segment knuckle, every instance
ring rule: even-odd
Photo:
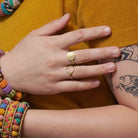
[[[83,30],[78,30],[74,32],[74,36],[75,36],[78,42],[84,41],[84,34]]]

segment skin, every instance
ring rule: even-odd
[[[136,97],[130,93],[126,93],[125,89],[121,89],[116,87],[121,83],[120,77],[129,75],[137,76],[137,62],[129,61],[121,61],[115,64],[113,63],[115,58],[120,55],[120,50],[115,47],[109,48],[82,50],[73,51],[76,53],[75,66],[75,71],[73,74],[74,81],[70,80],[70,77],[66,74],[65,69],[70,63],[66,58],[66,54],[68,53],[69,47],[74,44],[78,43],[82,41],[100,38],[108,35],[112,32],[108,29],[108,33],[103,32],[103,27],[96,27],[87,29],[83,29],[71,32],[58,36],[52,35],[55,33],[66,25],[69,20],[69,14],[60,19],[52,22],[45,26],[32,32],[24,39],[10,52],[6,55],[2,57],[0,63],[6,80],[15,88],[26,91],[33,94],[38,94],[37,90],[39,89],[39,93],[41,88],[41,94],[45,95],[48,94],[53,94],[63,92],[70,90],[70,91],[90,89],[100,85],[94,85],[95,80],[94,76],[106,74],[113,72],[112,77],[108,82],[110,83],[112,81],[114,92],[113,92],[119,103],[118,105],[114,105],[102,107],[84,109],[68,110],[61,111],[59,110],[33,110],[29,109],[26,114],[23,125],[22,134],[23,138],[70,138],[117,138],[137,138],[138,136],[137,130],[138,126],[138,102]],[[81,64],[88,61],[92,61],[93,60],[100,60],[101,64],[97,65],[77,67],[77,64]],[[52,53],[53,49],[57,51],[56,56],[60,59],[56,59],[51,56],[55,54],[55,52]],[[107,68],[109,64],[113,64],[112,69]],[[41,86],[43,83],[43,88],[38,85],[38,79]],[[51,74],[56,74],[56,80]],[[89,75],[92,79],[86,80]],[[24,63],[26,66],[24,67],[20,66]],[[33,86],[37,86],[35,91]],[[47,88],[49,89],[47,90],[42,89]],[[25,52],[29,50],[29,53]],[[136,51],[136,57],[138,54]],[[50,88],[51,84],[53,88]],[[112,53],[114,50],[114,54]],[[17,61],[13,62],[10,61]],[[108,80],[108,74],[107,77]]]
[[[69,75],[66,71],[66,69],[71,63],[66,56],[69,51],[70,46],[81,42],[87,40],[92,40],[107,36],[111,33],[111,29],[107,26],[101,26],[90,28],[82,29],[70,32],[60,35],[53,35],[58,31],[62,29],[66,26],[70,19],[70,15],[67,14],[61,18],[51,22],[48,24],[40,28],[33,31],[17,44],[18,45],[7,54],[0,59],[0,63],[2,71],[4,75],[5,80],[15,89],[21,91],[33,94],[46,95],[50,95],[59,93],[63,92],[84,90],[91,89],[100,86],[100,81],[95,78],[95,76],[110,73],[116,71],[116,65],[112,62],[104,64],[87,66],[77,66],[80,64],[90,61],[116,57],[120,56],[120,52],[119,48],[115,47],[92,49],[78,50],[74,51],[76,55],[75,64],[75,70],[71,76],[75,79],[72,81]],[[89,80],[85,78],[90,77]]]

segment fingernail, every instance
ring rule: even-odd
[[[114,57],[118,57],[120,55],[120,51],[119,48],[116,47],[112,47],[112,52]]]
[[[115,64],[113,63],[109,63],[107,66],[107,68],[109,72],[113,72],[115,69]]]
[[[70,13],[66,13],[65,15],[60,18],[62,19],[66,18],[69,14]]]
[[[100,81],[99,80],[95,80],[94,83],[95,86],[99,86],[100,85]]]
[[[110,34],[111,32],[111,28],[109,27],[105,27],[104,26],[103,31],[105,34]]]

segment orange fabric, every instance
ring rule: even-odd
[[[137,25],[138,19],[138,5],[137,0],[92,0],[32,0],[24,0],[21,6],[16,10],[14,14],[8,17],[2,18],[0,20],[0,48],[6,51],[11,49],[32,30],[41,26],[45,24],[54,19],[61,17],[65,13],[69,12],[71,15],[71,20],[67,27],[62,32],[66,32],[82,28],[97,26],[102,25],[109,25],[112,29],[112,35],[103,39],[98,40],[94,41],[85,42],[72,46],[69,50],[83,49],[87,48],[100,47],[115,45],[119,47],[126,46],[132,44],[138,43],[138,23]],[[62,109],[79,108],[102,106],[116,104],[116,101],[109,88],[106,82],[102,76],[100,78],[102,83],[100,87],[98,88],[87,91],[66,93],[50,96],[43,96],[27,95],[27,99],[32,106],[32,108]],[[96,63],[95,61],[90,64]]]

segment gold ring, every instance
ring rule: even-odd
[[[71,65],[67,67],[66,66],[66,71],[69,75],[72,80],[73,80],[73,79],[72,75],[75,70],[75,67]]]
[[[73,52],[68,52],[67,55],[67,59],[72,62],[73,66],[75,64],[74,61],[76,57],[76,54]]]

